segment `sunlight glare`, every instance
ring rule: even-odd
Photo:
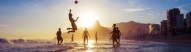
[[[97,17],[95,13],[93,12],[84,12],[86,13],[82,13],[82,15],[80,17],[78,22],[77,22],[80,26],[85,27],[91,27],[95,24],[94,23],[97,19]]]
[[[93,40],[89,40],[88,43],[87,47],[92,48],[94,47],[95,41]]]

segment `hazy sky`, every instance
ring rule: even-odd
[[[102,26],[109,27],[114,23],[133,21],[135,21],[145,23],[155,23],[159,24],[161,20],[165,20],[166,18],[166,11],[173,8],[178,7],[182,11],[180,12],[184,14],[191,10],[191,0],[78,0],[79,2],[77,5],[73,3],[76,0],[0,0],[0,37],[3,38],[15,39],[16,38],[35,39],[35,38],[40,39],[51,39],[55,37],[56,36],[55,34],[58,28],[61,27],[63,32],[66,32],[66,28],[71,27],[68,17],[69,9],[72,9],[73,17],[76,18],[77,16],[81,17],[83,15],[87,12],[93,12],[96,16],[96,17],[100,22]],[[82,27],[82,25],[76,24],[80,27]],[[80,22],[80,17],[79,19]]]

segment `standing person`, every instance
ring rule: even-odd
[[[95,36],[96,44],[98,39],[97,35],[97,32],[96,30]]]
[[[75,41],[74,40],[74,34],[72,34],[71,38],[71,42]]]
[[[61,29],[60,27],[58,32],[57,30],[56,36],[57,34],[57,38],[58,44],[57,42],[58,45],[62,43],[63,42],[63,38],[61,37],[62,31],[61,33]],[[60,41],[61,41],[61,42],[60,43]]]
[[[116,24],[112,24],[114,25],[111,27],[113,27],[113,31],[108,34],[111,34],[112,32],[112,37],[113,47],[115,42],[118,44],[116,36]]]
[[[87,41],[87,45],[88,43],[88,35],[90,38],[88,30],[86,29],[88,28],[85,28],[85,32],[84,30],[82,37],[84,38],[84,46],[85,44],[86,39]]]
[[[118,27],[115,29],[117,29],[116,33],[117,31],[117,39],[120,44],[120,39],[121,33]]]
[[[75,20],[72,18],[73,14],[72,16],[71,10],[71,8],[69,14],[69,19],[71,23],[72,28],[67,28],[68,31],[69,29],[68,33],[73,32],[75,32],[77,29],[77,27],[75,23],[78,19],[79,18],[78,16],[76,20]],[[70,29],[71,29],[71,30],[70,31]]]

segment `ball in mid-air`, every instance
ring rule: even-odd
[[[79,2],[76,0],[75,3],[76,4]]]

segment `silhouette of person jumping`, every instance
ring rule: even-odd
[[[72,34],[71,38],[71,42],[75,41],[74,40],[74,34]]]
[[[97,32],[96,30],[95,36],[96,44],[98,39]]]
[[[88,45],[88,35],[90,38],[88,30],[87,29],[86,27],[85,30],[83,33],[82,38],[84,38],[84,44],[85,46],[85,42],[86,40]]]
[[[57,31],[56,36],[57,34],[57,38],[58,44],[57,42],[58,45],[62,43],[63,42],[63,38],[61,37],[62,31],[61,33],[61,28],[57,29],[60,31]],[[61,41],[61,42],[60,43],[60,41]]]
[[[112,38],[113,46],[114,46],[115,41],[118,45],[119,44],[117,40],[117,39],[116,35],[117,37],[116,33],[117,35],[116,28],[116,24],[113,24],[112,28],[113,26],[113,31],[108,34],[111,34],[112,32]]]
[[[116,29],[116,34],[117,32],[116,36],[117,34],[117,39],[120,44],[120,39],[121,33],[118,27]]]
[[[71,23],[72,28],[67,28],[68,31],[69,29],[68,33],[72,32],[76,32],[74,31],[77,30],[77,27],[75,23],[78,19],[79,18],[78,16],[76,20],[75,20],[72,18],[73,14],[72,16],[71,10],[71,8],[69,14],[69,19]]]

